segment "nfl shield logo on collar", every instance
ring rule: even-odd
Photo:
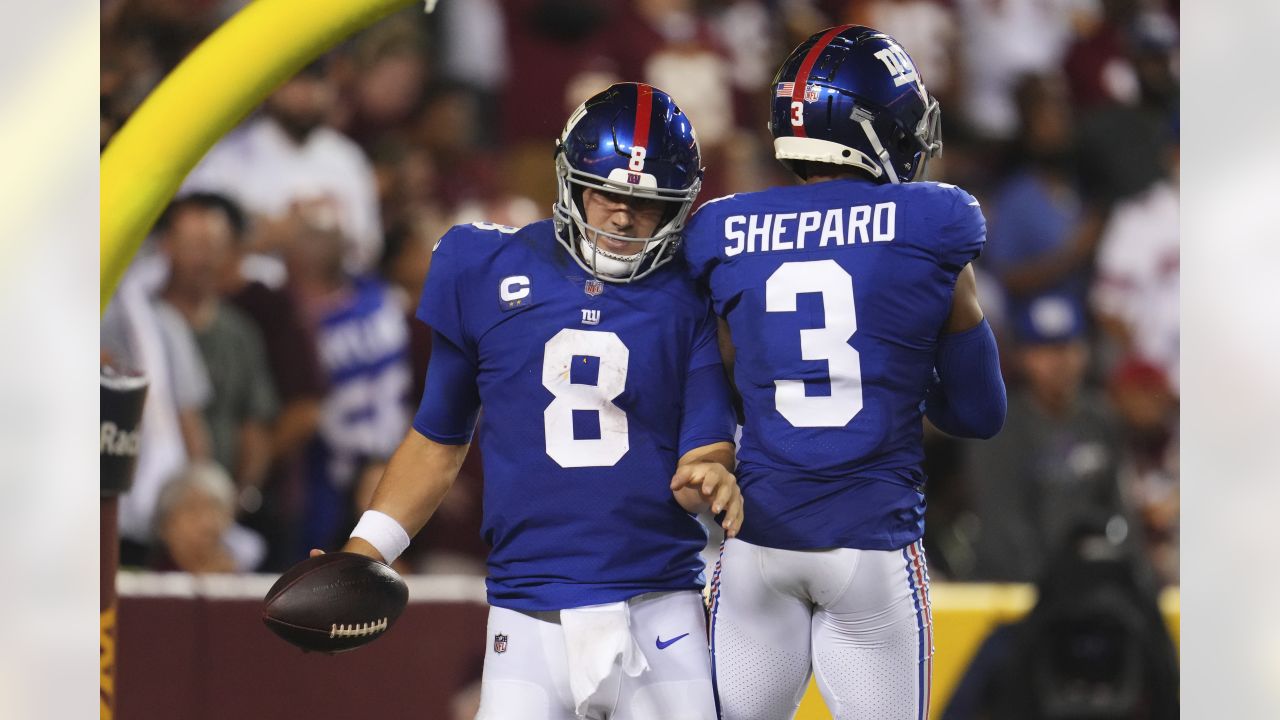
[[[602,294],[604,290],[604,283],[598,279],[592,278],[586,280],[584,287],[584,292],[590,296],[598,296]]]
[[[494,652],[500,654],[506,652],[508,644],[508,635],[499,633],[494,635]]]

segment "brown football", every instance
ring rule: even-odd
[[[277,580],[264,598],[263,619],[268,628],[288,642],[307,651],[339,653],[365,645],[385,633],[402,613],[407,604],[408,590],[402,578],[387,565],[357,553],[335,552],[306,559],[291,568]]]

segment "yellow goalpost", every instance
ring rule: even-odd
[[[104,310],[124,272],[148,231],[187,175],[208,149],[290,76],[338,42],[398,10],[417,4],[421,0],[255,0],[216,30],[156,87],[106,147],[100,161],[100,313]],[[426,0],[426,12],[433,10],[436,0]]]

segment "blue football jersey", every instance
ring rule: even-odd
[[[923,534],[922,401],[933,371],[936,343],[948,317],[957,274],[979,255],[985,238],[985,221],[975,198],[955,186],[937,183],[875,184],[853,178],[726,197],[703,205],[685,232],[685,253],[692,275],[710,290],[716,313],[727,321],[736,351],[733,373],[746,412],[736,470],[745,500],[745,521],[739,537],[755,544],[787,549],[829,548],[898,549]]]
[[[307,503],[303,548],[330,547],[351,523],[353,485],[361,466],[367,459],[389,457],[403,437],[411,418],[407,399],[412,377],[409,350],[408,323],[401,306],[385,283],[369,276],[353,280],[351,290],[336,304],[328,307],[318,321],[316,340],[321,362],[331,383],[323,403],[319,428],[306,450],[307,476]]]
[[[634,284],[604,284],[581,269],[557,242],[549,219],[518,230],[485,224],[456,226],[437,245],[417,316],[461,350],[472,363],[482,411],[479,429],[484,468],[483,534],[490,545],[488,591],[490,604],[520,610],[550,610],[619,601],[644,592],[700,588],[705,530],[675,500],[668,486],[680,456],[691,449],[733,439],[732,413],[725,396],[718,411],[686,406],[687,379],[714,370],[724,382],[710,304],[678,266],[669,266]],[[417,430],[437,442],[465,442],[453,429],[426,427],[415,421]]]

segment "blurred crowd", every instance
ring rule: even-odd
[[[434,241],[453,223],[484,221],[519,226],[549,214],[554,199],[553,142],[574,106],[615,80],[645,80],[670,93],[691,117],[702,145],[707,178],[700,199],[794,182],[773,159],[766,119],[772,72],[789,50],[817,29],[844,22],[870,25],[893,35],[907,48],[943,109],[944,156],[930,167],[931,179],[960,184],[980,198],[989,223],[988,245],[977,267],[983,304],[999,337],[1011,399],[1005,430],[993,441],[970,443],[927,432],[929,501],[926,538],[934,579],[1034,581],[1078,517],[1104,515],[1108,537],[1139,549],[1162,584],[1178,583],[1179,232],[1178,0],[442,0],[432,16],[415,6],[349,39],[282,85],[196,166],[131,267],[101,327],[104,362],[143,369],[151,379],[134,488],[121,502],[122,560],[127,565],[205,572],[282,571],[313,547],[336,548],[352,525],[407,426],[423,385],[431,334],[412,316]],[[103,147],[157,83],[245,0],[103,0],[101,126]],[[478,532],[483,470],[474,448],[457,484],[400,564],[405,571],[482,573],[486,548]]]

